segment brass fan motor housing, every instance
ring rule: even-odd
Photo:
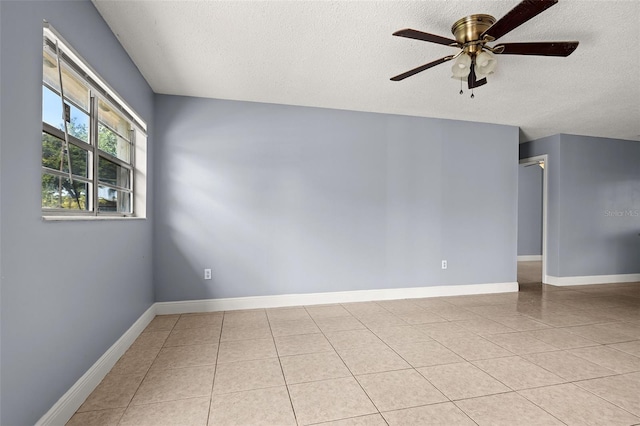
[[[461,44],[465,46],[465,51],[470,54],[478,53],[481,51],[485,41],[480,39],[480,36],[496,22],[496,20],[493,16],[485,14],[474,14],[460,19],[453,24],[451,30],[457,41]]]

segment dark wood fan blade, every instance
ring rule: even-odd
[[[481,39],[487,36],[494,40],[496,40],[534,17],[550,7],[556,4],[559,0],[523,0],[482,34]]]
[[[575,51],[579,43],[578,41],[571,41],[569,42],[541,42],[519,43],[507,43],[498,45],[494,49],[496,54],[532,55],[547,56],[559,56],[564,57],[568,56]]]
[[[413,69],[411,70],[391,78],[392,81],[400,81],[406,78],[414,75],[430,68],[438,65],[453,59],[453,56],[447,56]]]
[[[440,36],[423,32],[417,30],[409,29],[402,29],[393,33],[394,36],[398,36],[408,38],[419,40],[426,41],[439,44],[457,46],[458,42],[455,40]]]
[[[483,85],[487,83],[487,82],[486,78],[481,78],[483,79],[478,80],[475,72],[475,68],[474,64],[471,64],[470,71],[468,78],[468,88],[471,89],[482,86]]]

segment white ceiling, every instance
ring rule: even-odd
[[[458,18],[476,13],[488,13],[499,19],[520,0],[413,1],[170,1],[92,0],[95,5],[156,93],[435,117],[521,126],[521,140],[529,140],[557,133],[566,133],[640,140],[640,0],[564,0],[503,37],[500,42],[579,40],[581,45],[568,58],[504,55],[498,57],[498,68],[488,84],[475,90],[475,99],[470,99],[468,90],[461,97],[459,82],[450,78],[450,63],[443,64],[400,82],[389,81],[390,77],[455,52],[451,47],[391,36],[398,29],[411,28],[453,38],[449,28]]]

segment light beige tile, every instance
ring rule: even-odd
[[[309,318],[310,319],[295,320],[273,321],[270,323],[273,336],[282,336],[306,334],[311,334],[320,332],[320,331],[313,320]]]
[[[472,363],[506,385],[515,390],[558,384],[565,382],[565,380],[541,367],[526,360],[520,357],[507,357],[503,358],[499,358],[475,361]]]
[[[160,315],[155,317],[145,329],[145,332],[156,331],[168,330],[168,331],[172,330],[181,315]]]
[[[543,410],[516,393],[505,393],[458,401],[457,400],[456,405],[480,426],[512,426],[515,424],[531,426],[550,426],[555,425],[562,426],[563,424]]]
[[[469,312],[474,313],[476,316],[467,319],[471,319],[481,317],[489,318],[495,320],[500,317],[508,316],[512,316],[517,314],[517,306],[512,303],[510,304],[490,305],[476,306],[472,306],[467,308]]]
[[[377,304],[381,306],[386,310],[394,314],[405,313],[417,312],[421,312],[425,311],[423,308],[409,300],[404,300],[386,300],[376,301]]]
[[[386,346],[375,345],[368,347],[361,347],[346,349],[339,349],[338,353],[351,372],[355,375],[410,368],[411,366],[395,352]]]
[[[640,373],[635,373],[577,382],[575,384],[584,389],[638,416],[640,416]]]
[[[420,342],[414,342],[395,344],[391,344],[392,347],[400,356],[414,367],[420,367],[460,362],[464,361],[462,358],[436,341],[424,341]]]
[[[507,333],[516,331],[504,325],[489,319],[483,318],[479,319],[475,319],[456,321],[455,323],[472,332],[480,335],[484,335],[502,333]]]
[[[182,315],[176,324],[174,329],[186,329],[207,327],[208,328],[214,328],[219,329],[222,325],[223,317],[218,315],[210,315],[204,314],[202,315],[187,315],[189,316]]]
[[[225,324],[222,329],[220,342],[242,340],[249,340],[271,338],[272,336],[271,330],[268,325],[251,326],[228,326]]]
[[[358,320],[352,316],[343,316],[341,317],[334,317],[316,318],[315,321],[318,327],[324,332],[332,332],[337,331],[352,330],[365,329],[366,327]]]
[[[605,344],[625,342],[634,340],[635,339],[631,336],[617,332],[603,325],[596,324],[582,326],[565,328],[565,330],[569,332],[599,343]]]
[[[422,298],[412,299],[413,303],[424,308],[428,310],[434,310],[437,308],[446,308],[455,307],[455,306],[445,301],[438,297],[434,297],[432,298]]]
[[[287,336],[279,336],[274,338],[279,356],[297,355],[301,354],[322,352],[333,351],[333,348],[324,335],[320,333],[314,334],[297,335]]]
[[[355,379],[351,377],[298,384],[289,386],[290,395],[298,423],[302,425],[324,422],[377,413],[377,410]]]
[[[488,304],[484,298],[480,295],[463,295],[459,296],[452,296],[439,298],[453,305],[458,306],[480,306]]]
[[[285,384],[280,363],[278,359],[264,359],[260,360],[244,361],[217,365],[213,394],[218,394],[236,392],[277,386],[281,386]]]
[[[270,326],[265,310],[261,309],[255,310],[245,310],[224,312],[223,327],[227,327],[236,328],[240,327],[245,328],[262,328]]]
[[[565,423],[572,425],[630,425],[640,422],[639,418],[590,393],[572,384],[564,384],[553,386],[526,390],[519,392],[525,397]]]
[[[439,307],[427,308],[428,312],[431,312],[449,321],[466,320],[481,318],[481,316],[467,309],[448,304],[448,306]]]
[[[346,330],[348,331],[328,332],[324,334],[336,350],[358,347],[377,345],[384,345],[381,340],[370,331],[368,330]]]
[[[160,351],[160,348],[150,347],[139,350],[130,348],[115,364],[110,373],[114,375],[144,375],[151,366]]]
[[[382,413],[389,426],[427,425],[436,426],[475,426],[476,424],[464,413],[451,402],[442,403],[393,411],[386,412]]]
[[[624,352],[605,346],[596,346],[594,347],[580,348],[567,351],[574,355],[619,373],[628,373],[640,371],[640,358]]]
[[[455,322],[444,322],[442,323],[435,323],[416,325],[413,327],[415,328],[436,340],[451,338],[458,338],[475,337],[476,335]]]
[[[369,415],[354,417],[346,419],[320,423],[319,422],[318,426],[387,426],[387,424],[383,418],[380,414],[372,414],[374,415]]]
[[[357,302],[355,303],[347,303],[342,305],[348,312],[357,317],[373,315],[378,314],[384,314],[389,312],[375,302]]]
[[[202,328],[175,329],[171,331],[171,333],[164,344],[165,347],[176,346],[215,344],[219,343],[220,333],[220,329],[215,327],[200,327]]]
[[[211,407],[209,421],[209,426],[245,426],[250,425],[254,426],[290,425],[295,426],[296,422],[286,387],[277,387],[273,388],[261,389],[212,396]]]
[[[215,368],[214,366],[202,366],[200,367],[194,367],[163,370],[150,370],[135,395],[131,403],[133,405],[141,405],[174,400],[210,396],[212,387]]]
[[[108,374],[89,396],[78,410],[78,412],[82,412],[100,410],[125,407],[130,403],[144,377],[143,375],[120,375]]]
[[[544,323],[550,325],[554,327],[567,327],[584,325],[597,323],[603,321],[593,317],[585,315],[565,313],[546,313],[538,320]]]
[[[570,333],[564,329],[551,328],[547,329],[537,330],[525,332],[529,335],[559,349],[567,349],[597,345],[597,343],[593,341],[574,334]]]
[[[337,317],[351,316],[351,313],[344,308],[343,306],[339,305],[320,305],[316,306],[307,306],[306,309],[313,319]]]
[[[607,345],[613,348],[630,354],[635,356],[640,357],[640,340],[636,340],[636,341]]]
[[[513,315],[509,316],[504,316],[492,317],[493,320],[508,327],[518,331],[528,331],[546,329],[550,328],[549,326],[543,323],[534,320],[525,316],[521,315]]]
[[[516,354],[524,354],[541,352],[554,351],[558,349],[537,339],[526,333],[520,332],[515,333],[496,334],[485,336],[486,339]]]
[[[499,393],[509,392],[510,389],[480,369],[469,363],[457,363],[437,366],[419,368],[418,372],[428,379],[433,385],[450,399],[454,400],[470,398]]]
[[[388,312],[386,313],[377,314],[369,315],[363,315],[357,317],[367,328],[374,329],[396,326],[409,325],[409,324],[396,315]]]
[[[211,365],[215,365],[217,352],[218,348],[217,345],[191,345],[187,346],[166,347],[161,350],[150,369],[164,369]]]
[[[381,340],[388,344],[398,344],[423,341],[431,341],[432,339],[424,333],[420,331],[412,326],[395,326],[397,327],[392,327],[376,329],[374,332]]]
[[[616,333],[629,336],[633,339],[640,339],[640,323],[620,322],[615,322],[613,323],[602,324],[601,327],[606,330],[610,330]],[[609,311],[607,309],[607,314]],[[640,306],[637,307],[640,308]]]
[[[184,399],[144,405],[133,405],[128,408],[123,416],[119,426],[168,426],[181,425],[206,426],[207,422],[209,406],[209,397]]]
[[[218,354],[218,364],[233,362],[271,358],[276,358],[277,354],[274,342],[272,338],[266,338],[268,339],[245,340],[221,342]]]
[[[152,349],[158,349],[162,347],[170,333],[170,330],[161,330],[159,331],[146,331],[140,334],[134,342],[129,349],[139,350]]]
[[[434,313],[422,310],[424,311],[407,312],[403,313],[396,313],[397,316],[408,324],[421,324],[443,322],[447,321],[443,317],[439,316]]]
[[[481,337],[477,336],[472,338],[465,338],[457,339],[457,338],[442,340],[442,344],[468,361],[475,360],[511,356],[513,355],[513,353]]]
[[[287,384],[291,384],[322,380],[352,376],[351,373],[338,355],[334,352],[323,352],[319,353],[281,357],[280,360]]]
[[[269,321],[280,321],[303,320],[307,320],[311,319],[311,318],[304,307],[293,307],[291,308],[283,308],[267,309],[266,311]]]
[[[66,424],[66,426],[117,426],[126,408],[117,408],[115,409],[111,409],[78,413],[75,413],[72,417]]]
[[[586,360],[573,355],[565,351],[558,351],[556,352],[551,352],[523,355],[525,359],[536,364],[569,381],[583,380],[587,379],[613,375],[615,372]]]
[[[440,392],[421,375],[413,369],[393,371],[357,376],[356,378],[378,409],[380,411],[387,411],[443,402],[447,400],[445,396]]]

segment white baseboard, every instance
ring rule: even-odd
[[[640,282],[640,274],[620,274],[616,275],[607,275],[585,276],[556,277],[547,275],[545,278],[544,283],[557,286],[571,286],[582,285],[605,284],[621,283]]]
[[[54,405],[36,424],[36,426],[44,426],[46,425],[57,426],[66,424],[73,415],[91,393],[95,389],[105,376],[113,367],[118,360],[142,332],[155,316],[155,304],[142,314],[139,318],[87,371]]]
[[[542,255],[518,255],[517,257],[517,261],[542,261]]]
[[[294,294],[217,299],[165,302],[156,302],[156,314],[160,315],[202,312],[229,311],[234,310],[282,307],[357,302],[385,300],[420,298],[495,293],[518,292],[518,282],[512,282],[500,283],[445,286],[388,289],[300,294]]]

